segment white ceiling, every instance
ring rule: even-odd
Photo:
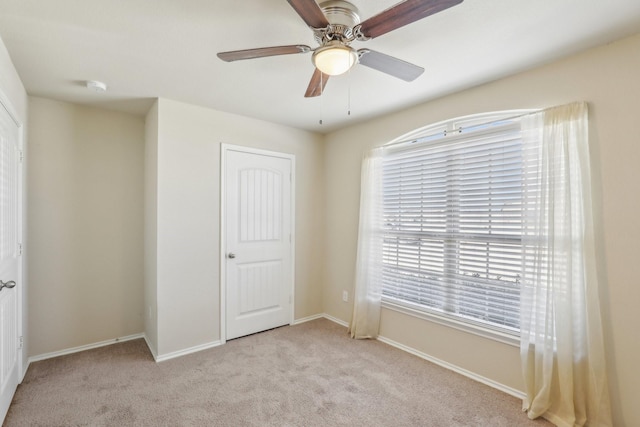
[[[367,47],[425,67],[425,73],[414,82],[408,83],[363,66],[356,66],[350,74],[330,79],[322,97],[308,99],[303,96],[313,72],[310,54],[282,56],[226,63],[214,55],[220,51],[293,44],[316,46],[311,32],[286,0],[0,0],[0,34],[29,94],[67,101],[144,114],[156,97],[163,97],[323,133],[520,71],[590,47],[606,43],[640,31],[640,0],[465,0],[462,4],[367,42],[354,42],[354,48]],[[353,0],[363,20],[395,4],[400,0]],[[106,82],[110,89],[104,94],[92,93],[83,86],[86,79]]]

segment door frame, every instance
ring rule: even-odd
[[[226,343],[226,298],[227,294],[226,249],[226,198],[227,194],[226,183],[227,161],[227,153],[231,151],[268,156],[286,159],[290,160],[291,164],[290,208],[291,228],[290,246],[291,250],[290,262],[291,286],[290,292],[291,298],[289,324],[293,323],[295,319],[295,235],[295,155],[291,154],[243,146],[225,143],[221,143],[220,192],[220,252],[219,256],[220,270],[220,344]]]
[[[18,310],[17,329],[17,335],[20,340],[17,364],[19,380],[21,384],[27,371],[28,365],[24,357],[25,353],[25,345],[26,339],[23,328],[26,321],[27,310],[25,304],[25,277],[26,253],[24,241],[24,226],[26,223],[26,210],[24,193],[26,178],[25,129],[24,124],[10,100],[4,91],[0,86],[0,108],[4,108],[18,128],[18,145],[21,155],[18,165],[19,171],[18,194],[18,226],[19,230],[18,243],[20,245],[19,254],[20,258],[19,263],[17,294],[17,306]]]

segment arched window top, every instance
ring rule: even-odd
[[[538,111],[533,109],[520,109],[516,110],[510,110],[482,113],[458,117],[431,124],[420,128],[405,134],[395,139],[384,145],[386,147],[400,145],[434,141],[449,136],[469,133],[497,126],[518,122],[521,117],[527,114]]]

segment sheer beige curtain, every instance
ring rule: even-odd
[[[527,396],[524,402],[524,409],[532,419],[543,415],[558,426],[612,426],[611,419],[595,260],[588,133],[588,109],[586,103],[578,103],[553,108],[525,117],[523,124],[525,178],[523,200],[526,213],[523,242],[525,249],[521,302],[521,356]]]
[[[383,148],[375,148],[364,155],[361,171],[361,185],[359,226],[353,313],[349,329],[352,338],[376,338],[379,332],[380,312],[382,289],[382,194],[382,158]]]

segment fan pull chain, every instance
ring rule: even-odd
[[[351,81],[352,83],[351,74],[351,67],[348,71],[348,116],[352,115],[351,114]]]
[[[320,96],[320,115],[319,124],[323,126],[323,97],[324,93],[323,88],[323,80],[324,74],[320,72],[320,90],[321,92],[319,98]]]

